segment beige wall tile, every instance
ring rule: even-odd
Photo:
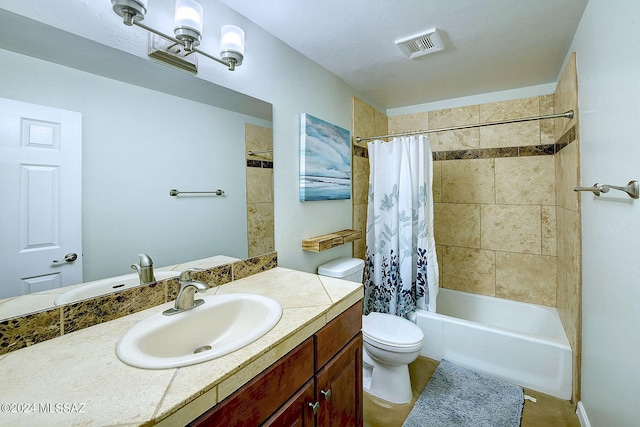
[[[484,104],[480,104],[479,113],[480,123],[484,123],[496,121],[530,117],[539,115],[540,108],[539,97],[530,97]]]
[[[562,113],[569,110],[574,110],[574,118],[570,120],[568,119],[558,119],[554,120],[555,124],[555,137],[557,141],[565,132],[573,126],[578,123],[578,92],[577,83],[576,60],[576,55],[574,52],[570,57],[566,64],[555,91],[554,98],[554,109],[556,113]]]
[[[245,125],[245,148],[247,152],[251,150],[257,151],[260,150],[269,150],[273,148],[273,144],[272,129],[247,123]],[[265,154],[258,157],[252,156],[247,158],[264,160],[268,160],[272,159],[272,154]]]
[[[495,252],[486,250],[452,247],[444,247],[443,256],[443,267],[440,272],[442,276],[442,286],[446,288],[481,294],[495,296]]]
[[[579,258],[581,243],[581,222],[579,213],[564,208],[558,207],[556,212],[557,214],[557,240],[558,238],[557,255],[560,263],[568,270],[573,272],[573,276],[578,276],[579,266]]]
[[[353,177],[352,186],[352,198],[354,204],[358,204],[367,203],[368,199],[369,173],[370,166],[369,165],[369,159],[357,156],[352,156],[352,179]]]
[[[430,129],[449,127],[464,125],[475,124],[479,123],[480,117],[480,105],[473,105],[461,107],[436,110],[428,112]]]
[[[353,136],[355,142],[355,137],[367,137],[376,135],[375,122],[375,109],[359,99],[355,97],[353,99],[353,110],[352,114],[353,124]],[[355,143],[360,146],[366,147],[367,141]]]
[[[526,122],[505,124],[493,126],[489,126],[480,128],[480,148],[486,148],[511,147],[538,145],[540,144],[540,124],[537,120],[532,122]]]
[[[248,245],[248,256],[251,257],[262,254],[269,253],[274,251],[274,237],[266,237],[268,238],[257,239],[253,239],[249,238]]]
[[[555,205],[555,161],[553,156],[533,156],[495,159],[495,171],[496,203],[501,204],[534,204]]]
[[[554,97],[553,93],[548,95],[538,96],[539,102],[539,115],[550,115],[554,114]],[[553,122],[553,120],[547,120],[546,123]]]
[[[273,169],[269,168],[246,167],[246,188],[248,256],[274,251],[273,238],[274,234],[273,215]],[[273,161],[273,153],[264,153],[249,156],[248,151],[273,150],[273,144],[272,129],[247,123],[245,123],[245,159]]]
[[[388,120],[387,116],[383,113],[378,111],[379,110],[374,110],[374,135],[384,135],[388,134]]]
[[[410,114],[399,116],[389,117],[388,126],[389,133],[393,134],[396,133],[408,132],[429,129],[429,122],[428,113],[418,113],[414,114]]]
[[[481,205],[481,248],[511,252],[541,254],[541,211],[540,206],[520,205]]]
[[[246,167],[246,195],[247,203],[273,203],[273,169],[268,168]]]
[[[443,132],[437,132],[430,134],[431,146],[433,151],[446,151],[457,150],[474,149],[480,147],[480,131],[477,127],[471,129],[467,129]]]
[[[453,108],[431,111],[428,113],[429,119],[429,129],[445,128],[479,123],[479,105],[473,105],[457,108]],[[432,150],[437,151],[459,150],[477,148],[479,147],[479,140],[480,134],[478,128],[469,129],[434,133],[430,134]]]
[[[573,323],[568,320],[571,320],[567,317],[568,297],[567,291],[569,287],[567,286],[568,280],[568,274],[566,269],[559,261],[557,266],[556,293],[556,301],[557,309],[558,313],[563,325]],[[565,332],[567,328],[565,325]]]
[[[576,309],[579,305],[580,300],[573,282],[574,281],[567,269],[564,266],[558,265],[558,281],[557,298],[558,312],[563,324],[568,337],[572,345],[577,342],[578,337],[577,334],[578,322],[575,321],[579,314]]]
[[[436,202],[442,202],[443,197],[442,192],[442,163],[439,161],[435,161],[433,164],[433,181],[432,185],[433,201]]]
[[[480,206],[475,204],[434,203],[434,218],[435,240],[437,244],[448,246],[456,246],[470,248],[480,248]]]
[[[358,230],[362,232],[362,238],[358,239],[353,242],[353,253],[363,253],[366,248],[366,230],[367,212],[368,204],[354,204],[353,207],[353,223],[352,225],[353,229]]]
[[[544,145],[549,144],[554,144],[556,140],[555,137],[555,119],[548,119],[546,120],[541,120],[540,123],[541,136],[540,143]],[[551,115],[555,113],[554,108],[554,95],[548,95],[539,97],[540,103],[540,115]]]
[[[504,252],[496,252],[496,297],[551,306],[556,306],[556,292],[557,262],[555,257]]]
[[[542,233],[542,255],[555,256],[557,255],[557,237],[556,206],[542,206],[541,209]]]
[[[591,193],[578,193],[573,191],[573,187],[578,186],[589,186],[594,183],[580,183],[579,166],[579,157],[578,142],[574,141],[565,147],[555,155],[557,176],[557,182],[556,193],[557,205],[569,209],[576,211],[580,210],[579,198],[581,194],[584,197],[593,197]]]
[[[274,235],[273,203],[254,203],[247,206],[248,238],[254,241],[268,237],[273,237]]]
[[[353,242],[352,247],[352,254],[354,257],[364,259],[366,248],[366,225],[368,196],[369,162],[368,158],[353,156],[352,169],[353,184],[352,195],[352,227],[357,230],[361,230],[363,237]],[[370,136],[383,135],[388,133],[388,119],[385,115],[354,96],[353,101],[353,118],[354,140],[356,136],[366,137]],[[367,141],[357,143],[358,146],[367,147]]]
[[[473,159],[471,160],[462,160],[442,161],[442,179],[443,201],[454,203],[495,203],[494,175],[494,159]]]
[[[576,126],[576,140],[565,147],[556,155],[557,185],[556,191],[557,207],[556,213],[557,227],[557,247],[558,265],[557,288],[557,309],[574,352],[573,396],[574,400],[579,400],[580,381],[581,349],[580,337],[581,333],[581,234],[580,197],[594,197],[583,192],[581,196],[571,190],[576,185],[588,186],[594,183],[580,183],[578,93],[576,67],[576,56],[574,52],[566,63],[554,95],[554,111],[559,114],[569,110],[574,110],[574,119],[555,119],[555,138],[559,140],[572,126]]]

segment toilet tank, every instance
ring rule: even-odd
[[[318,275],[333,277],[360,283],[363,281],[364,261],[360,259],[346,257],[333,260],[318,267]]]

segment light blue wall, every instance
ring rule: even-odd
[[[619,192],[612,192],[598,198],[582,192],[582,254],[583,258],[582,291],[582,408],[591,426],[638,426],[638,386],[640,382],[640,335],[638,328],[640,321],[640,203]],[[574,39],[571,51],[576,51],[580,118],[581,184],[588,186],[596,182],[623,186],[631,179],[640,179],[640,51],[640,3],[635,0],[590,0]]]
[[[297,52],[247,19],[214,0],[207,2],[205,14],[205,39],[200,47],[213,53],[217,51],[217,35],[220,24],[229,23],[243,27],[246,33],[246,57],[242,66],[232,73],[217,64],[201,58],[198,77],[263,100],[273,104],[275,229],[275,244],[281,266],[312,272],[322,263],[334,258],[351,255],[351,243],[318,254],[301,251],[301,243],[304,238],[352,227],[351,200],[335,201],[299,202],[299,176],[300,113],[307,113],[347,129],[351,129],[352,96],[357,95],[347,84],[325,69]],[[0,0],[0,7],[10,11],[135,55],[143,58],[147,58],[147,33],[135,27],[125,27],[113,12],[109,1],[84,2],[81,7],[63,8],[49,0],[33,0],[22,2]],[[170,0],[154,0],[150,5],[145,23],[163,28],[170,33],[174,2]]]
[[[83,117],[82,211],[83,215],[83,265],[85,281],[123,274],[131,273],[130,264],[138,261],[136,254],[146,252],[151,256],[156,267],[222,254],[240,258],[247,257],[244,128],[246,122],[269,127],[270,122],[124,83],[0,49],[0,97],[80,112]],[[172,187],[184,191],[225,189],[225,197],[174,198],[168,195]]]

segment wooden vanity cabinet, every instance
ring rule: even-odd
[[[340,426],[359,427],[363,425],[362,412],[362,344],[361,327],[362,303],[358,302],[330,322],[324,327],[247,384],[192,422],[188,426],[245,426],[249,427],[262,426],[285,427]]]
[[[360,332],[349,344],[316,373],[316,387],[317,391],[316,398],[320,405],[317,415],[317,426],[325,427],[340,426],[360,427],[363,425],[362,408],[362,337]]]
[[[316,354],[315,373],[317,393],[316,398],[320,406],[317,412],[317,425],[322,427],[335,426],[362,426],[362,337],[361,333],[362,321],[362,303],[358,302],[330,322],[314,335],[315,349]]]

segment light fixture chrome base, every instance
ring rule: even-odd
[[[243,56],[242,54],[234,50],[225,50],[220,53],[221,60],[222,59],[230,64],[229,67],[230,70],[234,70],[236,66],[240,66],[242,64]]]
[[[199,32],[188,27],[181,26],[174,29],[175,38],[183,42],[184,46],[187,51],[192,51],[195,47],[199,46],[202,38]]]
[[[195,74],[197,73],[197,55],[194,51],[189,52],[181,45],[155,34],[151,33],[149,35],[149,56],[166,63],[170,65]]]
[[[138,0],[111,0],[113,10],[116,14],[122,17],[125,25],[130,26],[133,24],[133,21],[139,21],[143,20],[147,12],[146,5]]]

